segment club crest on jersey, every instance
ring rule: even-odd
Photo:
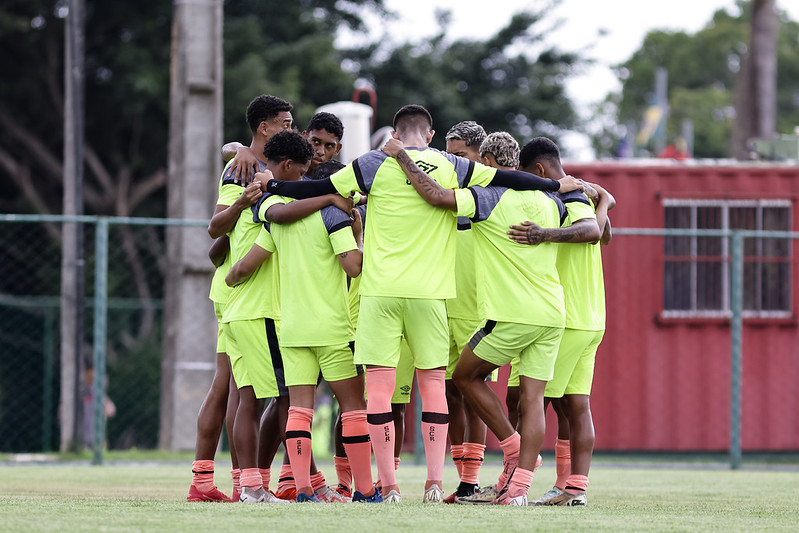
[[[438,168],[438,166],[419,160],[414,162],[418,168],[429,175]],[[406,184],[411,185],[410,180],[406,178]]]

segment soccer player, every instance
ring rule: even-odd
[[[461,482],[454,493],[443,499],[444,503],[455,503],[455,498],[469,496],[479,490],[479,470],[483,463],[485,448],[486,426],[474,410],[465,402],[452,377],[456,364],[468,340],[480,324],[477,309],[477,291],[475,275],[474,245],[470,219],[458,216],[456,239],[456,260],[454,272],[457,296],[446,301],[449,332],[449,358],[445,376],[450,425],[449,429],[450,451]],[[487,135],[483,127],[473,121],[462,121],[452,126],[445,136],[447,152],[477,162],[482,162],[480,148]]]
[[[416,194],[401,166],[380,149],[363,155],[326,180],[290,183],[273,180],[267,182],[267,191],[289,197],[301,198],[334,192],[347,196],[354,190],[369,194],[369,221],[365,231],[359,326],[356,335],[355,363],[366,365],[367,409],[371,440],[386,502],[399,502],[401,498],[394,471],[394,429],[391,403],[402,336],[406,338],[413,354],[422,406],[422,427],[428,471],[423,502],[440,503],[442,498],[441,482],[448,424],[444,377],[448,356],[448,335],[445,300],[455,296],[454,277],[456,217],[429,204]],[[521,187],[557,190],[567,185],[521,172],[501,171],[427,147],[434,134],[430,113],[420,105],[406,105],[395,114],[393,135],[434,178],[451,188],[473,184],[486,185],[493,182]],[[579,186],[567,178],[573,187]]]
[[[192,466],[193,480],[187,501],[238,501],[240,474],[233,435],[233,427],[238,401],[237,388],[233,380],[227,349],[226,335],[220,321],[217,340],[217,361],[214,379],[198,414],[195,460]],[[209,235],[216,240],[210,253],[217,268],[212,279],[209,297],[214,303],[214,310],[219,323],[230,291],[223,281],[231,265],[227,232],[231,231],[242,212],[246,211],[262,194],[258,183],[245,187],[224,181],[230,169],[229,164],[220,177],[218,198],[214,214],[208,229]],[[246,109],[246,118],[252,132],[251,148],[262,153],[265,142],[276,132],[292,126],[291,104],[282,99],[269,95],[260,95],[252,100]],[[230,445],[234,489],[232,500],[216,489],[213,481],[214,471],[214,457],[224,421],[226,422]]]
[[[319,165],[336,157],[342,148],[341,140],[343,136],[344,127],[341,121],[336,115],[326,112],[317,112],[311,119],[302,134],[312,145],[314,153],[307,175],[309,177],[313,177]],[[240,173],[244,178],[243,184],[249,183],[255,173],[261,171],[258,167],[256,153],[251,149],[237,142],[231,142],[223,145],[223,158],[227,160],[234,159],[234,170]]]
[[[596,353],[605,331],[605,304],[602,262],[600,247],[590,243],[579,243],[575,231],[580,222],[595,218],[604,244],[610,240],[610,227],[607,212],[615,206],[615,198],[600,186],[592,184],[585,189],[594,200],[593,206],[577,201],[566,203],[571,226],[557,230],[544,229],[535,224],[513,225],[510,234],[512,239],[523,244],[535,244],[540,241],[560,242],[558,250],[557,267],[564,293],[567,313],[564,332],[557,356],[553,379],[547,384],[544,395],[558,413],[558,439],[556,443],[556,466],[557,478],[554,487],[534,504],[543,505],[585,506],[587,502],[586,492],[594,439],[594,428],[590,408],[590,397]],[[524,169],[546,177],[564,176],[558,146],[550,139],[539,137],[528,142],[522,151],[521,164]]]
[[[486,317],[483,326],[477,330],[462,354],[455,371],[454,378],[458,387],[500,441],[505,457],[505,466],[498,485],[503,487],[495,503],[527,506],[527,495],[544,435],[545,428],[543,394],[546,383],[551,377],[564,322],[563,292],[558,280],[555,264],[557,249],[550,243],[525,249],[507,239],[507,226],[521,214],[539,221],[540,227],[559,227],[562,205],[555,197],[534,191],[521,192],[499,187],[470,186],[468,190],[447,190],[429,178],[397,143],[390,140],[384,149],[399,161],[417,192],[429,203],[470,217],[474,223],[478,295],[481,316]],[[520,359],[522,402],[520,435],[511,425],[498,399],[485,382],[486,376],[518,355]]]

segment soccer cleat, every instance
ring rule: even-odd
[[[537,500],[530,502],[529,505],[539,506],[552,505],[551,501],[556,498],[563,494],[563,491],[557,487],[553,487],[553,488],[546,492],[542,497]]]
[[[430,488],[426,489],[423,498],[423,503],[438,504],[442,503],[443,495],[443,491],[437,484],[433,484]]]
[[[291,503],[291,501],[278,498],[271,490],[267,489],[266,488],[263,502],[273,504],[284,504]]]
[[[315,494],[309,495],[302,493],[297,493],[296,498],[296,502],[299,503],[314,502],[319,503],[320,501]]]
[[[473,484],[464,482],[460,482],[455,492],[442,500],[446,504],[453,504],[456,502],[456,498],[460,497],[464,497],[473,495],[479,492],[480,488],[478,484]]]
[[[350,488],[342,484],[339,484],[334,490],[338,493],[343,497],[347,499],[351,499],[352,497],[352,493]]]
[[[580,506],[585,507],[587,504],[587,497],[584,491],[573,493],[564,490],[560,495],[550,500],[550,503],[545,505],[562,506]]]
[[[481,489],[477,492],[471,495],[460,497],[456,497],[455,501],[457,504],[476,505],[482,505],[491,504],[496,500],[499,493],[494,485],[490,485]]]
[[[278,491],[276,494],[277,497],[284,500],[293,501],[296,499],[297,494],[295,486],[290,488],[283,491]]]
[[[329,485],[324,485],[323,487],[314,491],[314,494],[320,502],[329,503],[346,503],[350,501],[350,499],[343,496],[335,490],[328,486]]]
[[[457,492],[453,492],[453,493],[443,499],[443,503],[448,504],[453,504],[455,503],[455,499],[457,495]]]
[[[200,491],[193,483],[190,487],[189,493],[187,497],[187,502],[228,502],[235,501],[223,494],[217,487],[213,487],[210,491],[204,492]]]
[[[494,503],[496,505],[521,506],[528,506],[527,496],[524,494],[511,498],[506,491],[498,497]]]
[[[399,492],[395,490],[391,490],[383,499],[384,503],[401,503],[401,496]]]
[[[381,503],[384,501],[382,496],[379,490],[375,489],[372,495],[368,497],[357,491],[354,492],[352,496],[352,502],[375,503]]]
[[[234,502],[238,502],[240,497],[240,490],[234,487],[233,492],[231,497],[231,501]]]
[[[239,502],[246,503],[263,503],[266,495],[266,491],[261,487],[257,489],[253,489],[249,487],[242,487]]]

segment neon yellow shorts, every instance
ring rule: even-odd
[[[301,347],[281,347],[281,352],[285,367],[285,380],[287,386],[310,385],[316,385],[321,371],[323,378],[328,382],[334,382],[355,377],[359,374],[353,361],[353,353],[348,343],[335,346]]]
[[[488,320],[483,327],[478,330],[469,342],[469,346],[478,357],[499,367],[511,361],[514,357],[520,356],[519,375],[543,381],[549,381],[552,377],[560,339],[563,333],[563,328],[558,328]]]
[[[519,357],[517,356],[512,359],[510,363],[510,369],[507,387],[520,387],[519,370]]]
[[[458,318],[448,318],[449,332],[449,360],[447,365],[445,379],[450,380],[462,352],[464,348],[475,333],[482,324],[480,320],[474,320]]]
[[[550,398],[559,398],[566,394],[590,395],[594,371],[596,353],[604,335],[604,331],[594,331],[571,329],[566,328],[562,337],[555,364],[553,378],[547,384],[544,395]]]
[[[222,316],[224,310],[225,304],[213,302],[214,307],[214,311],[217,318],[218,330],[216,349],[216,353],[226,353],[227,347],[226,337],[223,326],[221,322]]]
[[[423,369],[443,368],[447,366],[448,358],[448,330],[445,301],[441,300],[367,296],[362,295],[360,301],[359,322],[356,337],[355,363],[398,368],[403,334],[407,340],[413,359],[413,367]]]
[[[229,334],[227,341],[233,376],[238,388],[252,386],[257,398],[268,398],[287,395],[288,391],[285,384],[284,375],[284,367],[280,352],[275,321],[268,318],[251,320],[232,321],[226,324],[226,330]]]

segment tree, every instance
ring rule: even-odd
[[[438,14],[443,26],[439,34],[422,43],[407,43],[387,52],[377,45],[351,52],[355,64],[360,66],[355,73],[372,86],[378,94],[377,124],[390,125],[395,111],[404,104],[415,103],[425,105],[431,112],[440,133],[444,133],[453,124],[463,120],[475,120],[489,131],[507,130],[522,141],[536,135],[545,135],[558,139],[563,131],[575,127],[577,120],[574,109],[565,92],[565,79],[579,64],[577,56],[542,45],[542,33],[535,33],[535,27],[544,19],[541,13],[522,12],[513,16],[507,26],[485,41],[466,40],[448,41],[446,28],[449,18]],[[432,145],[443,149],[445,135],[437,135]],[[529,53],[520,53],[521,48]]]
[[[694,156],[713,158],[731,157],[730,147],[735,117],[733,92],[749,43],[751,2],[738,0],[739,13],[733,14],[723,9],[715,12],[708,24],[696,33],[654,31],[647,34],[641,47],[626,61],[613,69],[623,82],[620,95],[608,95],[601,109],[602,113],[615,115],[616,120],[603,120],[606,127],[591,137],[598,156],[613,156],[629,125],[638,126],[644,111],[649,104],[654,87],[655,72],[658,67],[665,67],[669,73],[669,119],[666,130],[673,136],[677,136],[683,119],[690,119],[694,125]],[[794,60],[799,51],[799,24],[788,19],[786,13],[779,13],[780,30],[777,48],[777,131],[789,131],[799,121],[799,105],[796,95],[799,91],[799,70]]]

